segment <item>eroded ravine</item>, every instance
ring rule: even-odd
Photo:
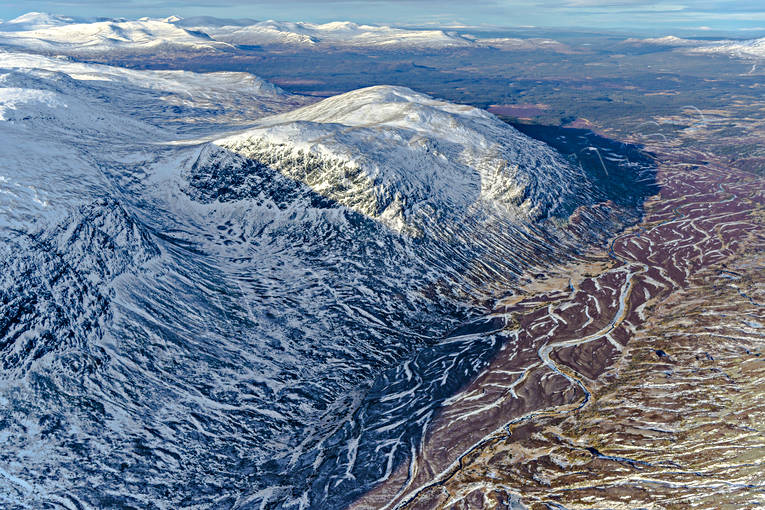
[[[628,308],[627,303],[633,286],[634,278],[647,270],[647,266],[641,264],[636,267],[627,268],[625,280],[620,289],[617,309],[607,325],[594,333],[588,335],[555,342],[544,343],[538,350],[539,363],[535,363],[523,370],[519,377],[508,389],[508,397],[517,398],[515,387],[527,379],[530,372],[543,366],[568,380],[572,386],[579,388],[583,396],[574,402],[528,413],[500,426],[493,434],[483,438],[477,443],[473,445],[452,464],[434,478],[432,482],[411,491],[408,496],[398,501],[392,501],[382,508],[401,508],[406,506],[417,498],[422,492],[442,485],[458,471],[463,468],[463,459],[493,440],[509,438],[512,434],[511,429],[525,422],[542,416],[555,417],[562,417],[572,412],[580,410],[590,402],[591,393],[584,381],[585,377],[581,376],[572,368],[553,360],[550,355],[558,348],[579,346],[606,337],[619,352],[623,347],[609,336],[612,331],[620,325],[627,315]],[[612,250],[611,256],[621,265],[614,271],[625,272],[624,268],[629,262],[615,255]],[[480,413],[484,409],[478,409],[452,420],[450,425]],[[551,303],[548,307],[550,317],[556,317]],[[413,472],[417,472],[417,468],[410,465],[408,473],[410,477]],[[400,497],[407,492],[408,485],[396,496]],[[495,401],[483,407],[488,408],[497,406]]]

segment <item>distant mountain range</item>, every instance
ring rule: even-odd
[[[378,51],[431,50],[451,48],[490,48],[507,51],[528,50],[566,53],[574,51],[570,45],[548,38],[481,37],[458,31],[435,29],[414,29],[346,22],[334,22],[322,24],[244,19],[224,19],[212,17],[197,17],[183,18],[176,16],[158,19],[146,18],[131,20],[120,18],[106,18],[86,19],[32,12],[0,24],[0,46],[20,48],[41,53],[86,56],[179,52],[218,53],[256,47],[288,50],[354,50],[373,49]],[[646,45],[676,48],[696,54],[715,53],[746,59],[765,58],[765,39],[734,40],[685,39],[673,36],[641,39],[631,38],[623,42],[629,45]]]
[[[506,50],[535,49],[566,51],[566,46],[554,40],[541,38],[484,38],[443,30],[417,30],[375,25],[359,25],[351,22],[313,23],[221,19],[208,17],[182,18],[176,16],[160,19],[141,18],[137,20],[115,19],[100,19],[90,20],[39,13],[30,13],[0,24],[0,45],[21,47],[36,51],[75,54],[128,52],[155,52],[161,50],[225,51],[239,46],[277,46],[297,48],[367,48],[390,49],[422,48],[433,49],[456,47],[470,48],[487,47]]]

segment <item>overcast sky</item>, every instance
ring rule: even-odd
[[[765,0],[556,0],[334,0],[330,1],[308,0],[6,0],[0,0],[0,19],[7,20],[30,11],[37,11],[75,16],[136,17],[146,16],[161,17],[172,15],[186,16],[204,15],[224,17],[322,22],[340,20],[407,25],[479,25],[512,27],[523,26],[648,30],[658,33],[668,33],[675,29],[703,30],[707,28],[723,30],[762,31],[765,26]]]

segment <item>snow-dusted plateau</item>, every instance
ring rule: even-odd
[[[593,148],[602,167],[594,170],[573,155],[526,135],[484,110],[445,101],[403,86],[378,85],[324,98],[292,94],[250,73],[138,70],[83,61],[86,55],[188,50],[226,52],[243,45],[422,47],[559,47],[561,43],[542,39],[479,38],[438,30],[411,30],[346,23],[312,24],[177,18],[87,21],[32,13],[0,24],[0,497],[0,507],[10,509],[345,508],[402,470],[416,455],[443,404],[483,373],[499,350],[516,348],[495,334],[508,325],[495,303],[521,296],[521,285],[596,246],[606,249],[614,234],[641,219],[643,198],[652,193],[653,166]],[[619,271],[624,287],[607,298],[622,316],[633,276],[648,269]],[[550,348],[538,355],[551,367]]]

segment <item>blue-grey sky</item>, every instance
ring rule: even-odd
[[[205,15],[223,17],[322,22],[338,20],[406,25],[471,25],[512,27],[525,26],[616,29],[667,33],[680,29],[742,31],[762,32],[765,25],[765,0],[328,0],[25,0],[0,0],[0,19],[9,19],[30,11],[89,17],[97,16],[134,18],[144,16],[158,17],[171,15],[188,16]]]

